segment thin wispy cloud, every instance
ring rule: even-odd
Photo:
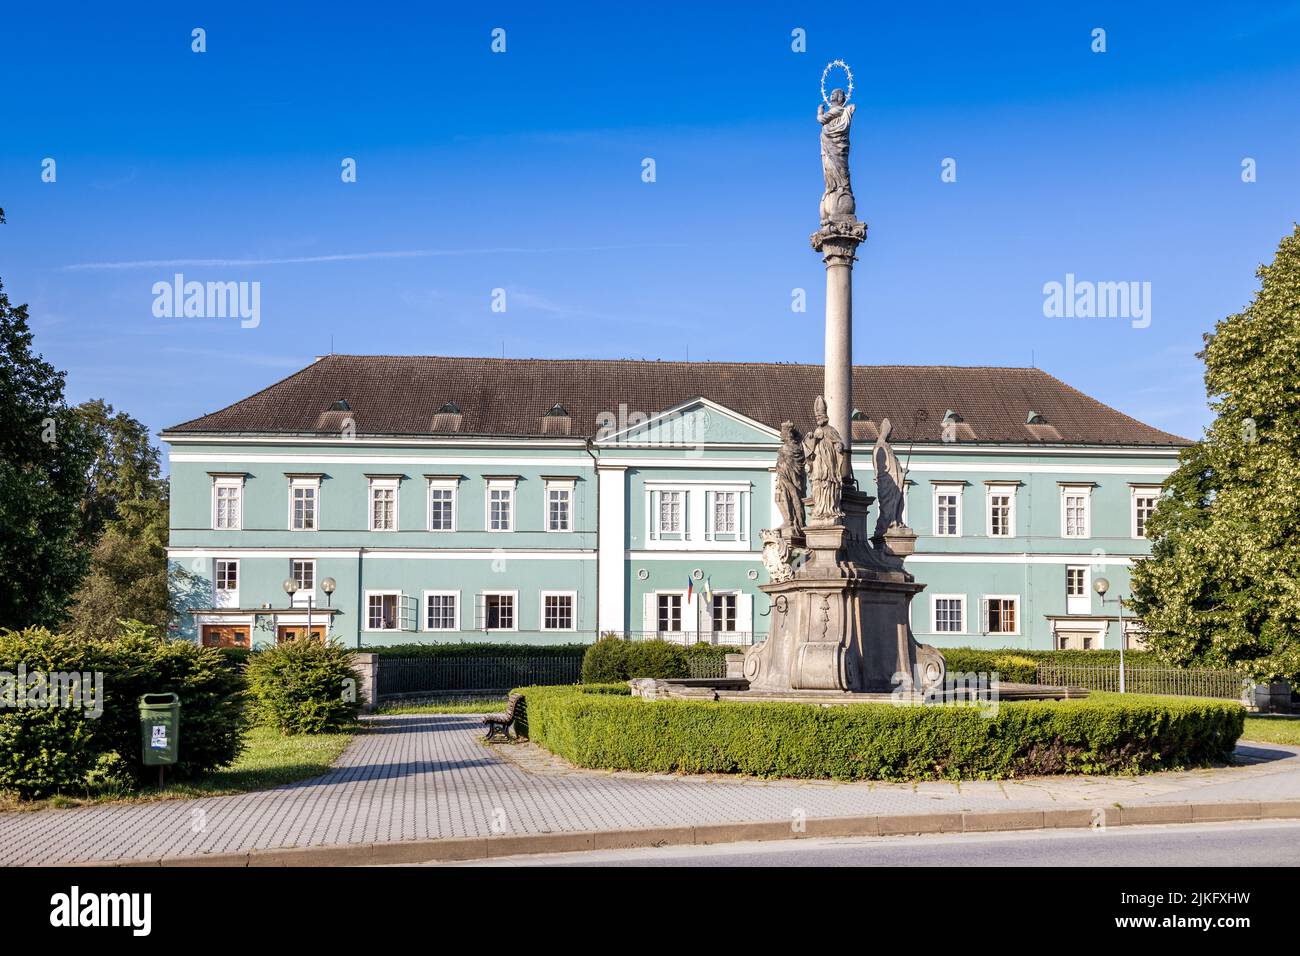
[[[660,243],[652,244],[540,247],[495,247],[460,249],[428,249],[346,253],[313,256],[236,258],[188,258],[94,262],[69,264],[62,267],[65,271],[119,270],[189,267],[240,267],[305,264],[396,259],[513,254],[551,254],[580,253],[657,248],[686,248],[685,244]]]

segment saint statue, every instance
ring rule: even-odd
[[[806,493],[805,466],[805,457],[800,434],[789,420],[781,424],[782,446],[778,453],[776,472],[776,500],[789,538],[802,538],[804,529],[804,508],[803,499]]]
[[[821,155],[825,184],[822,208],[824,222],[832,212],[847,212],[851,217],[853,210],[849,169],[850,127],[856,106],[847,104],[846,95],[842,89],[834,89],[829,98],[829,108],[824,104],[819,104],[817,118],[821,128]],[[847,194],[845,203],[837,201],[838,194]]]
[[[812,505],[809,518],[821,522],[832,522],[843,517],[841,505],[843,489],[850,465],[843,439],[835,428],[830,425],[824,397],[818,396],[815,403],[815,414],[817,426],[804,441],[804,449],[811,486]]]
[[[892,423],[887,418],[882,421],[877,439],[872,452],[872,458],[877,490],[878,518],[874,536],[879,538],[892,529],[904,526],[902,519],[906,473],[888,441],[892,431]]]

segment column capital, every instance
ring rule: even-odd
[[[813,249],[822,254],[824,262],[828,265],[852,265],[858,244],[866,240],[867,224],[855,218],[849,219],[833,219],[811,235],[810,239]]]

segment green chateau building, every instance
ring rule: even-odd
[[[771,478],[783,420],[805,429],[823,378],[820,365],[328,355],[248,399],[165,431],[171,474],[170,560],[181,634],[208,644],[251,646],[310,631],[356,647],[431,641],[574,642],[605,632],[732,644],[764,640],[769,619],[759,530],[779,525]],[[1147,426],[1032,368],[856,366],[851,432],[859,487],[874,492],[869,449],[884,418],[893,423],[892,445],[908,469],[906,521],[921,536],[907,566],[926,588],[912,604],[912,626],[918,640],[938,646],[1116,648],[1121,639],[1113,597],[1127,595],[1129,565],[1150,551],[1143,529],[1185,439]],[[1105,606],[1091,586],[1103,574],[1112,582]]]

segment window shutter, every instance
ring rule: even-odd
[[[690,512],[691,494],[688,490],[681,493],[681,540],[685,541],[690,538]]]
[[[748,528],[750,513],[750,492],[741,492],[738,496],[737,514],[738,525],[737,527],[738,539],[743,542],[749,540],[748,532]]]
[[[419,599],[414,595],[401,594],[400,599],[400,626],[402,630],[413,631],[418,629],[419,605]]]
[[[716,506],[716,492],[710,491],[705,491],[705,525],[704,534],[705,540],[712,540],[716,533],[715,517],[714,510]]]
[[[651,592],[643,595],[643,612],[642,631],[653,633],[658,630],[658,618],[657,595]]]
[[[990,629],[990,611],[988,598],[981,598],[982,619],[981,634],[988,634]]]
[[[753,594],[741,593],[737,595],[736,616],[736,630],[743,635],[750,635],[752,643],[753,617]]]
[[[659,508],[658,499],[659,493],[651,490],[647,495],[649,515],[649,536],[650,540],[656,540],[659,536]]]

